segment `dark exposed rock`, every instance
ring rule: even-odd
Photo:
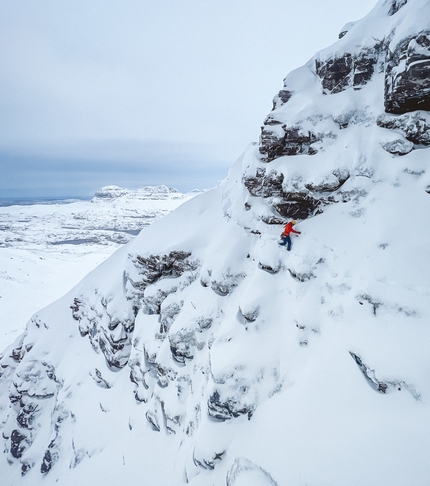
[[[15,392],[11,392],[9,396],[9,399],[12,404],[15,404],[20,402],[22,398],[22,395]]]
[[[216,419],[221,421],[225,421],[230,419],[239,417],[241,415],[248,415],[249,420],[254,412],[254,407],[250,406],[242,406],[232,399],[222,400],[218,391],[215,391],[210,397],[208,401],[208,411],[209,415]]]
[[[386,113],[401,114],[418,110],[430,110],[430,31],[423,31],[414,36],[408,37],[400,41],[392,53],[388,48],[387,53],[385,79],[385,109]]]
[[[399,131],[403,134],[408,141],[416,145],[430,146],[430,114],[422,111],[416,111],[416,112],[399,115],[400,116],[383,114],[377,118],[377,125],[383,128]]]
[[[27,403],[21,410],[17,417],[17,423],[23,428],[32,429],[36,418],[37,413],[39,409],[38,405],[35,403]]]
[[[351,356],[354,360],[364,375],[366,379],[372,388],[377,391],[381,393],[386,393],[388,386],[387,384],[376,379],[374,370],[371,370],[362,360],[359,356],[352,352],[349,352]]]
[[[22,347],[17,347],[19,348],[14,348],[11,353],[10,357],[16,361],[16,362],[20,362],[22,359]]]
[[[266,169],[257,168],[255,177],[248,177],[244,179],[244,185],[252,196],[262,197],[283,196],[284,193],[283,188],[284,175],[273,170],[267,173],[266,174]]]
[[[320,78],[324,93],[328,94],[329,93],[334,94],[344,90],[352,85],[352,78],[353,62],[351,54],[347,53],[345,55],[339,58],[331,58],[325,61],[316,60],[316,73]]]
[[[292,269],[288,269],[289,272],[292,277],[296,280],[300,282],[305,282],[311,280],[312,278],[316,278],[316,277],[311,271],[306,273],[300,273]]]
[[[299,126],[288,127],[284,125],[282,127],[266,125],[262,130],[260,137],[260,143],[259,150],[262,156],[263,162],[269,162],[281,156],[290,156],[303,154],[306,155],[315,155],[318,151],[311,145],[322,139],[322,135],[304,130]]]
[[[10,451],[13,457],[19,459],[22,455],[24,451],[28,444],[27,436],[23,434],[16,429],[12,431],[10,439],[11,445]]]
[[[261,218],[261,220],[265,223],[269,225],[275,225],[286,224],[286,222],[285,220],[275,216],[271,216],[263,215]],[[256,232],[252,231],[250,232],[256,234],[257,234]],[[261,234],[261,233],[257,233],[259,234]]]
[[[34,466],[34,463],[24,462],[23,462],[21,466],[21,476],[25,476],[30,469]]]
[[[280,90],[278,94],[274,97],[273,102],[273,110],[274,110],[282,106],[288,102],[292,95],[291,91],[288,91],[290,90],[283,88],[285,89]]]
[[[80,299],[76,298],[74,298],[74,302],[73,305],[70,306],[70,309],[72,309],[72,316],[75,320],[80,321],[81,317],[79,314],[79,310],[82,305],[82,301]]]
[[[315,66],[316,73],[320,78],[324,94],[333,94],[338,93],[352,87],[355,89],[359,89],[370,81],[374,73],[382,47],[382,42],[377,42],[373,47],[364,47],[356,54],[346,53],[340,57],[335,57],[324,60],[316,59]]]
[[[323,200],[314,198],[310,193],[298,192],[287,193],[282,202],[273,205],[280,215],[286,218],[303,220],[313,215],[321,213],[322,211],[321,207],[325,204]]]
[[[391,3],[390,8],[388,12],[388,15],[391,16],[398,12],[407,2],[409,0],[392,0]]]
[[[280,266],[273,267],[270,265],[259,262],[258,265],[259,268],[271,274],[275,274],[278,273],[281,267]]]
[[[131,344],[130,339],[128,335],[120,342],[114,342],[103,328],[98,340],[99,346],[104,355],[106,360],[110,367],[118,369],[121,369],[127,364],[130,352]]]
[[[146,286],[154,283],[163,278],[176,278],[180,276],[186,271],[196,270],[198,267],[198,263],[189,259],[191,252],[177,251],[173,251],[166,255],[161,256],[157,255],[152,255],[147,258],[136,256],[134,263],[140,269],[141,279],[137,286]]]
[[[58,459],[58,453],[49,449],[48,448],[45,452],[40,469],[41,474],[47,474]]]
[[[379,54],[381,50],[382,44],[377,44],[374,48],[368,49],[363,49],[358,55],[354,56],[353,61],[353,73],[352,84],[355,89],[359,89],[370,81],[374,73],[376,64],[378,60]]]
[[[281,199],[273,203],[273,206],[280,215],[285,218],[305,219],[322,211],[322,207],[329,202],[328,200],[314,197],[313,193],[310,189],[317,189],[328,192],[332,188],[333,191],[341,187],[349,177],[349,172],[339,170],[332,173],[337,177],[337,181],[329,187],[329,185],[319,187],[309,184],[309,188],[304,187],[305,191],[300,191],[292,192],[283,188],[283,184],[284,178],[283,174],[272,170],[266,175],[266,169],[258,168],[254,177],[245,177],[244,183],[251,195],[267,198],[268,197],[276,197]],[[286,220],[273,217],[266,217],[262,220],[269,224],[283,224]]]

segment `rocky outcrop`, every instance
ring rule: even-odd
[[[284,218],[305,219],[320,212],[324,206],[336,201],[329,195],[338,191],[349,178],[351,174],[345,169],[338,169],[318,182],[302,182],[288,186],[284,185],[284,175],[274,170],[268,171],[263,168],[257,168],[255,176],[248,176],[244,178],[243,183],[252,196],[267,198],[273,197],[277,199],[272,204],[273,208]]]
[[[388,15],[391,16],[398,12],[403,6],[407,4],[408,0],[391,0],[390,8],[388,12]]]
[[[292,92],[285,88],[284,86],[284,89],[280,90],[278,94],[274,97],[273,102],[273,108],[272,110],[279,108],[284,105],[288,102],[292,95]]]
[[[411,112],[417,110],[430,110],[430,87],[429,83],[430,75],[430,31],[422,31],[419,34],[405,38],[397,44],[393,51],[387,49],[387,53],[385,77],[385,109],[386,113],[401,114]]]
[[[269,162],[281,156],[306,155],[314,155],[318,152],[316,148],[311,146],[322,139],[324,135],[304,130],[299,126],[293,126],[289,127],[275,123],[273,119],[269,118],[262,130],[260,137],[260,145],[259,150],[263,161]]]
[[[208,401],[208,412],[210,416],[220,421],[224,421],[236,418],[242,415],[247,415],[250,419],[254,411],[253,405],[246,405],[242,404],[237,400],[230,398],[225,399],[221,398],[220,394],[216,389]]]
[[[268,197],[284,197],[284,192],[283,185],[284,179],[284,175],[274,170],[267,171],[265,168],[257,168],[256,173],[254,177],[250,176],[245,177],[243,181],[244,185],[252,196],[267,198]]]
[[[324,94],[335,94],[349,88],[360,89],[370,81],[375,71],[375,67],[378,61],[383,46],[381,42],[377,42],[373,47],[364,47],[356,54],[346,53],[338,57],[331,57],[327,59],[316,59],[315,64],[315,69],[316,73],[320,79],[322,88]]]
[[[115,305],[113,297],[100,296],[96,293],[93,300],[85,296],[76,297],[71,307],[73,317],[79,324],[79,329],[81,336],[88,336],[95,352],[101,351],[110,367],[116,369],[122,369],[128,362],[132,345],[132,340],[136,316],[139,309],[145,307],[147,313],[160,315],[160,333],[166,333],[182,307],[181,303],[171,303],[163,308],[162,305],[167,296],[176,291],[178,287],[173,282],[170,288],[159,290],[153,294],[146,295],[145,291],[147,287],[164,278],[177,279],[186,272],[190,273],[198,268],[199,262],[190,259],[191,252],[173,251],[166,255],[151,255],[145,258],[138,255],[130,257],[136,275],[126,274],[127,303],[128,309],[126,316],[117,316],[114,310]],[[190,274],[187,284],[189,284],[193,279]]]
[[[381,115],[377,118],[377,125],[386,129],[397,131],[403,134],[407,141],[411,142],[413,145],[422,146],[430,146],[430,113],[422,111],[417,111],[412,113],[408,113],[398,116],[385,114]]]

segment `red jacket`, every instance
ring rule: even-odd
[[[290,222],[285,226],[284,233],[282,233],[286,236],[289,236],[291,232],[292,233],[300,234],[301,233],[293,229],[293,226],[291,222]]]

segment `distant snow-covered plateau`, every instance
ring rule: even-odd
[[[0,479],[5,486],[145,485],[158,486],[428,486],[430,482],[430,169],[430,0],[380,0],[365,18],[345,25],[334,45],[322,50],[286,78],[264,123],[259,144],[251,144],[234,164],[222,185],[195,197],[142,230],[138,236],[117,250],[60,299],[34,314],[23,332],[0,356],[0,428],[4,454],[0,461]],[[285,222],[296,218],[298,234],[289,253],[277,243]],[[73,238],[90,238],[86,232]]]
[[[197,193],[185,194],[165,186],[153,186],[132,190],[108,185],[98,191],[91,201],[71,201],[26,205],[13,205],[0,207],[0,349],[11,343],[23,330],[31,315],[63,295],[118,248],[133,239],[142,229],[168,213]]]

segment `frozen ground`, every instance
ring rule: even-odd
[[[142,228],[152,223],[195,195],[194,193],[185,195],[162,185],[132,191],[120,188],[110,187],[98,191],[92,201],[79,201],[68,203],[21,205],[0,207],[0,349],[9,344],[23,331],[30,316],[66,293],[88,273],[102,262],[118,248],[134,238]]]

